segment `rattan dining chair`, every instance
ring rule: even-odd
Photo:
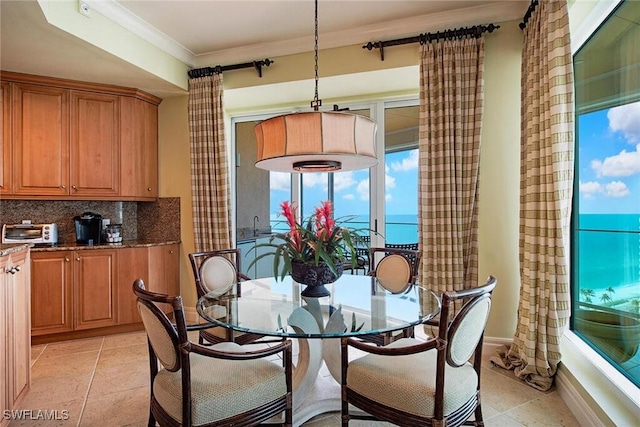
[[[412,285],[416,283],[419,265],[422,256],[421,251],[408,249],[381,247],[372,247],[370,250],[370,270],[368,275],[376,277],[379,284],[388,291],[394,293],[401,293],[405,291]],[[412,327],[403,330],[374,335],[370,335],[359,337],[364,341],[370,342],[380,345],[386,345],[400,338],[414,336],[414,329]]]
[[[137,298],[137,304],[148,339],[150,370],[150,409],[148,426],[156,426],[156,421],[162,426],[227,426],[234,425],[253,426],[274,418],[279,426],[292,426],[292,344],[288,339],[270,347],[250,350],[235,343],[227,342],[209,346],[203,346],[190,341],[187,332],[207,325],[186,326],[181,297],[147,292],[142,279],[137,279],[133,284],[133,291]],[[170,304],[173,310],[173,324],[157,304]],[[281,357],[278,362],[273,361],[274,356]]]
[[[223,294],[232,288],[234,284],[251,279],[241,272],[241,251],[235,247],[229,249],[208,251],[189,254],[198,297],[211,293]],[[264,338],[260,335],[252,334],[235,331],[220,326],[216,326],[199,332],[199,344],[207,342],[213,344],[226,341],[232,341],[242,345]],[[221,311],[226,313],[226,309],[221,307]],[[240,284],[237,292],[241,292]]]
[[[453,317],[452,322],[440,322],[438,336],[424,341],[413,338],[404,338],[382,347],[374,346],[353,338],[345,337],[341,338],[341,352],[342,426],[346,427],[351,419],[373,420],[384,421],[403,426],[456,426],[464,424],[483,425],[480,397],[480,377],[484,331],[490,310],[492,293],[498,281],[493,277],[489,277],[486,283],[479,287],[460,291],[446,292],[442,295],[442,316],[447,319],[455,301],[462,300],[463,306]],[[365,356],[349,361],[349,347],[365,352]],[[366,413],[352,411],[350,405]],[[473,414],[474,421],[468,421]]]

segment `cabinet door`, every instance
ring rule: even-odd
[[[30,291],[29,250],[19,252],[13,253],[10,257],[10,269],[7,275],[8,281],[7,291],[8,289],[7,301],[12,308],[9,325],[8,340],[10,344],[9,359],[10,374],[9,395],[11,405],[13,408],[27,391],[30,381],[31,344],[30,339]]]
[[[68,90],[64,89],[24,84],[12,84],[13,130],[13,162],[14,194],[20,195],[49,196],[63,196],[69,194],[69,132],[68,128],[69,118]]]
[[[7,289],[9,256],[0,257],[0,351],[0,375],[3,379],[9,377],[10,372],[8,359],[9,345],[8,341],[9,323],[11,308],[7,301]],[[9,386],[8,381],[3,380],[0,384],[0,413],[4,413],[4,411],[12,409],[9,400]],[[8,424],[8,420],[4,420],[4,418],[0,417],[0,426],[4,427]]]
[[[120,105],[118,96],[78,91],[71,91],[71,102],[70,113],[71,117],[70,172],[71,196],[118,196],[120,179]]]
[[[78,330],[117,325],[117,282],[116,250],[104,249],[74,252],[74,282],[75,304],[75,329]]]
[[[123,248],[118,251],[118,324],[137,323],[141,321],[136,304],[136,298],[133,292],[132,288],[133,282],[140,277],[146,284],[149,283],[149,274],[148,270],[149,260],[149,255],[148,248]]]
[[[145,283],[147,290],[154,292],[173,296],[180,295],[180,277],[179,254],[179,244],[174,244],[170,245],[156,246],[149,248],[149,282]],[[166,305],[163,310],[168,313],[172,310],[170,306]]]
[[[126,199],[137,200],[152,200],[158,197],[158,140],[157,105],[131,97],[122,97],[121,102],[121,196]]]
[[[2,172],[0,172],[0,195],[5,194],[9,194],[13,191],[12,186],[12,179],[11,175],[12,170],[11,157],[11,120],[10,84],[3,80],[0,84],[0,127],[2,131],[0,134],[0,164],[2,167]]]
[[[31,254],[31,327],[33,336],[70,331],[74,328],[72,316],[73,312],[73,252],[67,251],[56,251],[54,252],[39,252]]]

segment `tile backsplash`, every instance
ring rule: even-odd
[[[176,241],[180,240],[180,198],[160,198],[155,202],[123,202],[101,201],[42,201],[20,200],[0,200],[0,222],[10,224],[20,223],[24,220],[29,220],[33,223],[58,223],[59,243],[73,243],[76,239],[74,222],[73,218],[85,212],[93,212],[111,220],[111,223],[116,223],[118,218],[122,218],[124,240]]]

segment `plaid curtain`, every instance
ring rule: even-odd
[[[228,158],[224,130],[223,95],[223,79],[221,73],[209,76],[189,80],[189,96],[188,105],[191,163],[192,199],[195,242],[196,252],[231,248],[231,221],[230,184]]]
[[[574,118],[573,75],[567,4],[563,1],[540,1],[525,29],[522,57],[521,152],[520,211],[520,266],[521,282],[517,329],[512,344],[501,348],[491,357],[491,361],[507,369],[514,369],[515,374],[537,389],[546,390],[550,388],[561,357],[559,343],[570,317],[569,260],[571,203],[573,184],[574,149]]]
[[[423,260],[420,270],[420,282],[429,286],[437,293],[478,286],[478,210],[479,164],[483,103],[484,37],[433,42],[421,46],[420,116],[419,120],[419,231]]]

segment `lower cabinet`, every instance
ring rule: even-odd
[[[32,253],[32,293],[31,297],[32,311],[31,319],[33,336],[110,326],[117,324],[117,292],[116,279],[117,267],[116,250],[106,249],[96,250],[40,252]]]
[[[25,248],[24,250],[0,257],[0,376],[4,379],[0,383],[0,415],[15,408],[28,389],[30,382],[31,342],[30,341],[30,263],[29,250]],[[0,416],[0,426],[8,425],[8,420]]]
[[[179,247],[179,243],[170,245],[149,247],[149,281],[145,283],[148,290],[154,292],[173,296],[180,295]],[[167,314],[173,310],[170,306],[166,305],[164,310]]]
[[[151,291],[176,295],[180,293],[179,256],[179,244],[159,246],[65,251],[36,252],[32,254],[31,269],[32,290],[31,295],[31,336],[47,335],[137,323],[141,321],[136,306],[136,299],[132,289],[133,282],[140,277]]]

